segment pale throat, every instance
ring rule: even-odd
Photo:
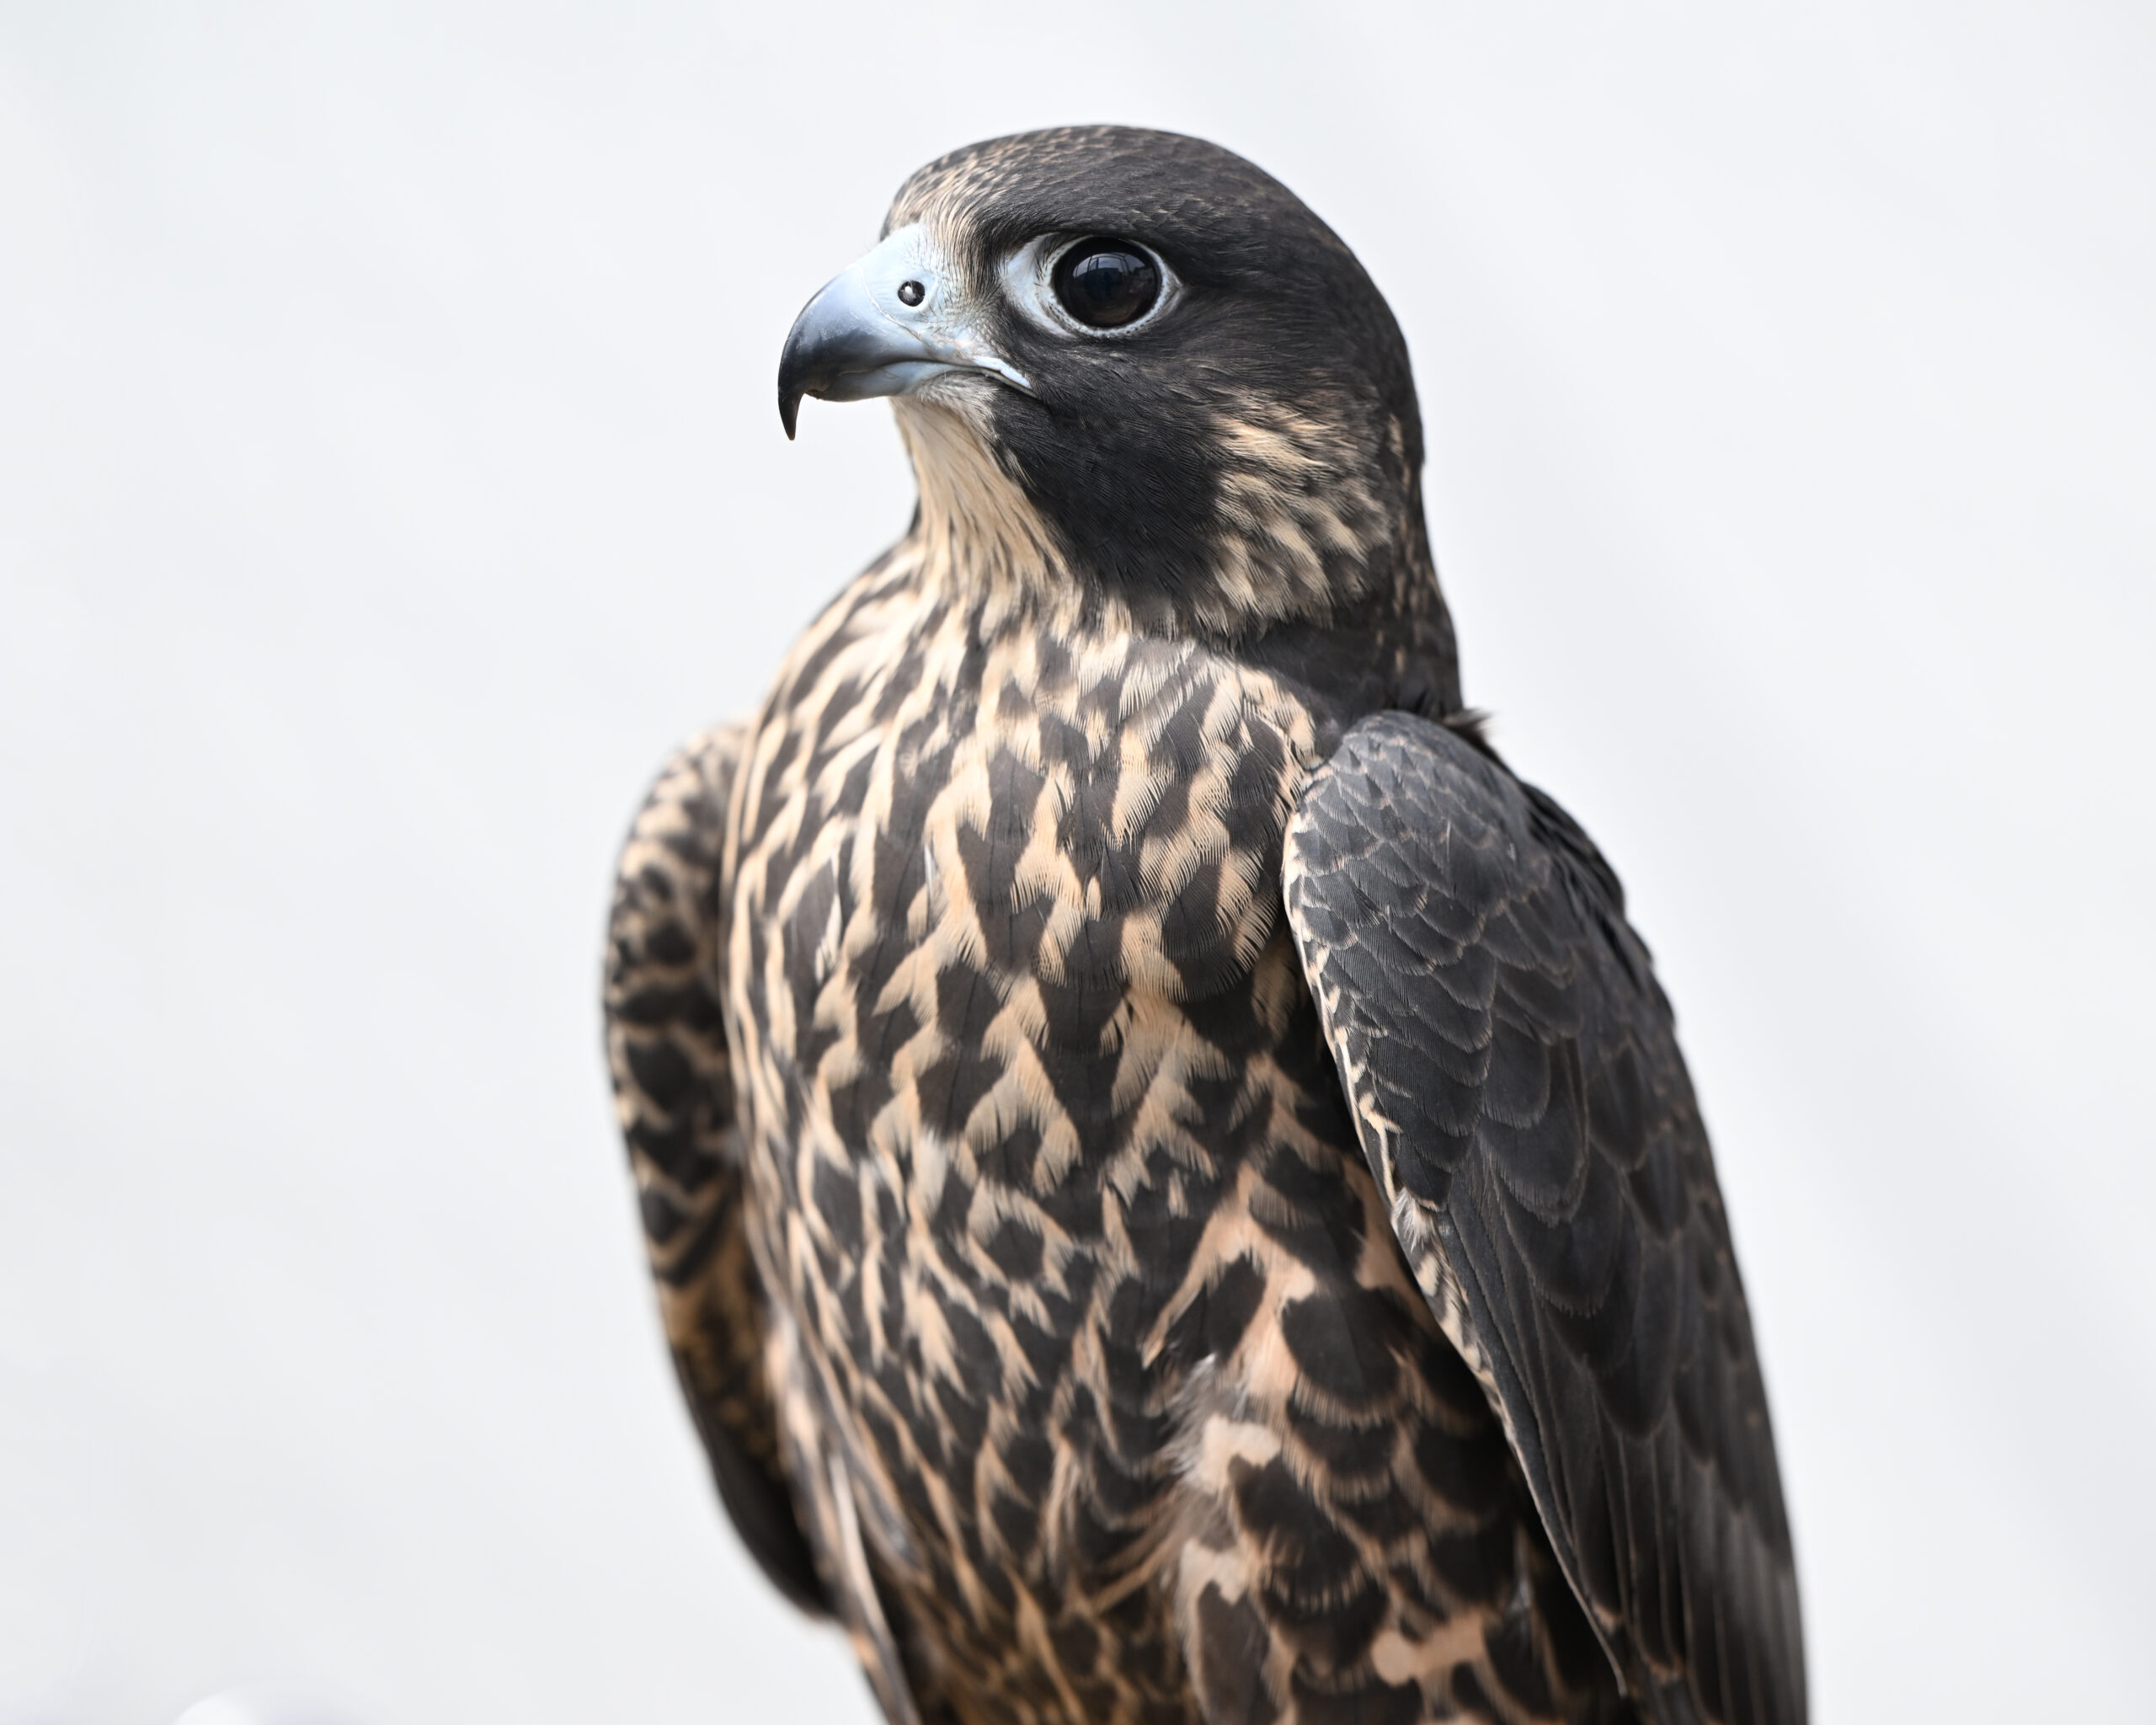
[[[972,599],[1006,618],[1078,611],[1086,601],[1085,584],[1059,547],[1038,508],[997,461],[979,419],[985,419],[985,409],[967,399],[917,395],[894,398],[894,412],[916,477],[921,515],[913,536],[922,554],[924,578],[962,601]]]

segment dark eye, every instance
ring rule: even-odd
[[[1055,294],[1063,308],[1081,324],[1103,329],[1123,327],[1143,316],[1156,302],[1161,290],[1161,270],[1150,256],[1131,243],[1107,237],[1084,239],[1065,253],[1055,266],[1053,280]]]

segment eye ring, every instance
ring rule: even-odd
[[[1006,255],[1000,271],[1010,304],[1030,321],[1054,334],[1097,341],[1120,341],[1152,326],[1179,303],[1185,288],[1171,265],[1150,246],[1127,238],[1106,234],[1097,230],[1066,230],[1037,236]],[[1057,291],[1061,266],[1097,242],[1144,260],[1156,274],[1157,288],[1143,310],[1118,326],[1084,322],[1064,304]]]
[[[1082,238],[1063,250],[1050,265],[1049,285],[1057,303],[1070,319],[1091,330],[1121,330],[1143,320],[1158,302],[1163,287],[1163,272],[1151,254],[1135,243],[1105,234]]]

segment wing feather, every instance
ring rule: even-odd
[[[746,742],[745,726],[719,726],[690,740],[660,773],[630,833],[617,870],[603,992],[606,1044],[620,1122],[637,1183],[647,1247],[670,1348],[722,1500],[744,1542],[771,1581],[802,1608],[822,1616],[831,1609],[790,1491],[765,1359],[765,1298],[746,1237],[744,1185],[728,1044],[721,1012],[721,854],[732,782]]]
[[[1707,1140],[1663,998],[1608,866],[1571,818],[1463,735],[1410,715],[1391,712],[1362,720],[1307,784],[1289,833],[1284,880],[1289,916],[1369,1158],[1426,1298],[1497,1407],[1559,1559],[1627,1689],[1657,1721],[1800,1725],[1806,1706],[1793,1555],[1751,1327]]]

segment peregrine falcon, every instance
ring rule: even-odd
[[[605,985],[608,1049],[667,1336],[725,1507],[772,1583],[846,1629],[884,1713],[899,1725],[1405,1725],[1423,1719],[1797,1725],[1806,1706],[1795,1565],[1757,1354],[1708,1142],[1662,996],[1609,864],[1557,804],[1508,771],[1466,708],[1423,518],[1422,430],[1404,339],[1351,250],[1285,187],[1231,152],[1185,136],[1094,126],[1016,135],[952,152],[905,182],[874,248],[810,299],[784,344],[777,394],[789,436],[802,399],[891,398],[919,489],[913,523],[808,629],[753,718],[695,738],[659,778],[622,856]]]

